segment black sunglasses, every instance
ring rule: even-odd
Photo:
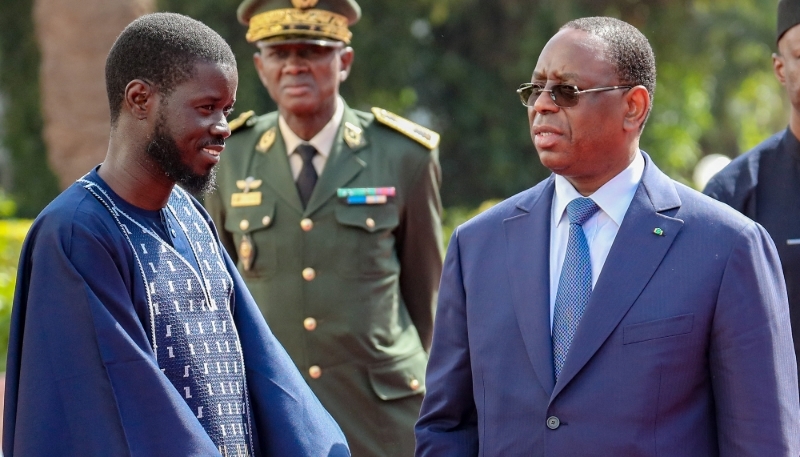
[[[555,105],[563,108],[577,106],[580,94],[585,93],[606,91],[620,89],[629,89],[633,86],[615,86],[595,88],[583,90],[579,90],[577,86],[564,84],[555,84],[549,89],[545,89],[544,85],[536,83],[525,83],[520,85],[517,91],[524,106],[533,106],[536,101],[543,92],[548,92]]]

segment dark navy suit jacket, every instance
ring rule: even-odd
[[[558,383],[554,382],[549,314],[549,248],[553,177],[511,198],[459,227],[452,237],[445,262],[427,377],[427,392],[416,428],[418,456],[724,456],[797,456],[800,451],[800,411],[795,360],[790,331],[785,286],[774,245],[762,227],[723,205],[666,177],[646,155],[645,172],[607,258],[575,336]]]
[[[746,153],[739,156],[709,181],[703,193],[723,202],[762,225],[775,242],[786,282],[795,347],[795,352],[800,352],[800,142],[788,128],[767,139]]]

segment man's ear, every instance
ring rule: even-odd
[[[136,79],[129,82],[125,88],[124,107],[127,110],[137,119],[141,120],[147,118],[150,112],[154,109],[155,102],[155,92],[152,85],[140,79]]]
[[[785,86],[784,62],[783,58],[784,57],[777,53],[773,53],[772,56],[773,66],[773,70],[777,80],[783,85]]]
[[[646,119],[650,108],[650,98],[648,90],[644,86],[638,85],[630,89],[625,95],[624,99],[627,103],[627,107],[624,118],[623,128],[628,131],[639,131]]]
[[[354,60],[354,49],[348,46],[341,50],[339,55],[340,61],[340,82],[344,82],[349,75],[353,60]]]

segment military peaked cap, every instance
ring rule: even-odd
[[[270,43],[309,43],[321,45],[343,42],[349,45],[352,35],[348,27],[360,20],[361,10],[355,0],[244,0],[237,9],[237,17],[242,24],[249,26],[246,38],[248,42],[266,41]]]

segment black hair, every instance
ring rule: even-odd
[[[195,67],[198,61],[213,62],[236,68],[236,61],[230,47],[220,35],[204,24],[189,17],[174,13],[154,13],[140,17],[128,25],[119,36],[112,47],[106,61],[106,86],[110,109],[112,126],[116,125],[121,109],[126,86],[131,80],[140,79],[156,86],[156,90],[163,94],[168,94],[178,85],[191,78]]]
[[[580,30],[598,37],[608,44],[607,55],[616,68],[621,85],[642,85],[648,90],[652,107],[656,84],[656,69],[654,53],[648,40],[637,28],[621,20],[609,17],[588,17],[574,20],[567,23],[561,29],[570,28]]]

